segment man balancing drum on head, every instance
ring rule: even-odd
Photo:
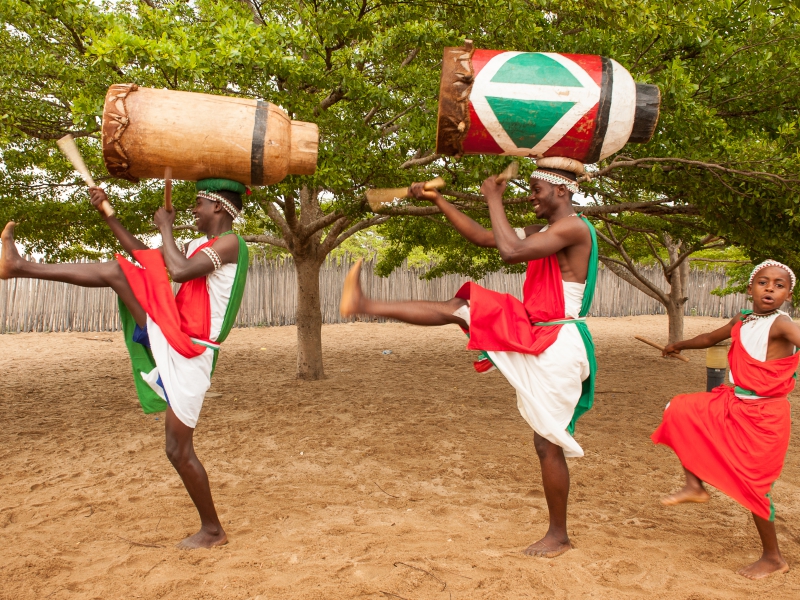
[[[496,366],[516,390],[519,411],[534,431],[535,446],[541,464],[543,485],[551,521],[546,535],[523,551],[530,556],[556,557],[571,548],[566,522],[570,479],[565,457],[582,457],[584,452],[572,436],[576,419],[592,406],[595,364],[593,342],[583,318],[590,309],[597,272],[597,242],[592,224],[575,213],[571,200],[578,187],[574,173],[542,166],[542,160],[531,178],[531,200],[537,217],[548,220],[545,226],[536,225],[516,230],[510,226],[501,201],[506,184],[490,176],[481,187],[489,207],[492,230],[486,229],[446,201],[437,191],[426,191],[419,182],[410,189],[415,198],[433,201],[461,235],[478,246],[497,248],[507,264],[528,263],[522,303],[511,295],[492,292],[472,283],[465,284],[449,302],[410,301],[404,302],[381,302],[364,297],[359,283],[360,261],[346,277],[341,304],[342,315],[364,314],[392,318],[408,323],[427,326],[458,324],[469,336],[468,349],[480,350],[485,358],[475,365],[480,372]]]
[[[123,248],[137,260],[140,266],[133,265],[119,254],[114,262],[87,264],[39,264],[26,261],[18,255],[14,241],[14,222],[8,223],[2,233],[2,253],[0,257],[0,279],[31,278],[59,281],[86,287],[111,287],[119,296],[121,319],[132,363],[137,392],[145,412],[165,411],[166,453],[182,480],[201,517],[201,530],[180,542],[179,547],[190,549],[225,544],[227,538],[216,512],[206,471],[194,452],[193,434],[216,361],[219,345],[228,335],[240,306],[248,265],[248,252],[245,242],[232,232],[232,226],[242,207],[241,195],[246,189],[242,184],[224,179],[208,179],[197,182],[197,197],[193,212],[197,229],[206,235],[189,243],[185,249],[174,239],[172,229],[176,212],[160,208],[153,218],[164,240],[161,249],[152,250],[136,238],[114,217],[104,217]],[[90,190],[93,205],[99,208],[107,198],[102,189],[93,186]],[[181,284],[179,292],[174,296],[167,272],[173,281]]]

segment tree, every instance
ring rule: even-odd
[[[772,7],[758,0],[736,5],[726,1],[671,3],[564,0],[455,1],[321,0],[198,0],[194,2],[57,0],[0,0],[0,49],[13,58],[0,73],[0,219],[20,221],[19,234],[28,247],[55,259],[106,253],[116,248],[70,168],[55,150],[53,140],[70,131],[77,135],[93,172],[103,174],[98,137],[103,96],[110,83],[135,82],[139,85],[260,98],[278,104],[296,119],[318,122],[321,133],[320,161],[315,176],[295,177],[255,192],[246,211],[245,232],[252,243],[269,244],[292,254],[298,269],[298,376],[312,380],[323,376],[317,272],[326,255],[354,233],[379,224],[394,244],[383,267],[388,270],[416,246],[436,249],[443,258],[438,268],[477,275],[500,265],[498,255],[464,247],[429,206],[404,205],[371,214],[362,195],[366,186],[392,187],[445,174],[451,196],[477,218],[487,221],[477,189],[481,180],[509,162],[501,157],[442,158],[434,153],[441,48],[474,38],[476,47],[599,53],[619,60],[640,81],[660,84],[663,96],[661,125],[653,141],[602,163],[586,192],[594,202],[587,214],[682,213],[724,240],[745,245],[753,258],[769,253],[797,265],[800,236],[796,207],[789,193],[797,186],[798,159],[797,10],[790,4]],[[150,217],[162,200],[159,182],[128,183],[97,177],[111,187],[119,217],[133,232],[151,233]],[[526,223],[523,182],[509,201],[514,218]],[[180,185],[173,192],[176,208],[185,211],[192,197],[191,185]]]
[[[2,150],[5,166],[0,193],[6,199],[0,217],[20,221],[19,236],[33,249],[58,259],[117,247],[85,201],[85,192],[50,142],[69,131],[80,139],[92,170],[102,173],[98,139],[103,96],[110,83],[132,81],[139,85],[262,98],[282,106],[293,119],[313,121],[320,125],[321,143],[317,173],[310,177],[290,177],[277,185],[255,191],[247,211],[246,240],[279,247],[293,255],[298,275],[298,376],[309,380],[323,377],[318,271],[326,256],[351,235],[389,219],[369,212],[363,193],[366,185],[396,185],[395,168],[390,156],[406,153],[432,134],[435,114],[441,47],[460,41],[436,17],[440,11],[433,3],[329,2],[118,2],[97,6],[88,0],[1,0],[5,29],[0,35],[0,45],[7,55],[27,56],[25,61],[1,76]],[[148,218],[160,202],[160,184],[152,182],[136,185],[114,181],[119,217],[134,232],[148,232]],[[176,207],[186,209],[191,198],[191,185],[175,188]]]

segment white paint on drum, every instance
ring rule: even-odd
[[[612,97],[608,125],[600,155],[601,160],[623,148],[630,136],[633,128],[636,108],[636,85],[630,73],[616,61],[610,58],[613,69],[613,78]]]

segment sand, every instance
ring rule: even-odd
[[[463,350],[465,339],[455,327],[426,329],[394,324],[331,325],[322,330],[327,379],[315,383],[294,380],[294,327],[235,330],[224,345],[213,386],[196,431],[196,448],[210,475],[213,494],[231,542],[225,548],[182,552],[173,545],[199,527],[196,513],[163,452],[163,417],[141,414],[135,397],[127,358],[120,334],[25,334],[0,336],[0,532],[0,599],[126,598],[323,599],[590,598],[800,598],[800,442],[794,434],[783,475],[774,488],[779,539],[792,572],[753,583],[734,572],[759,556],[759,541],[747,511],[714,489],[710,504],[664,508],[657,500],[681,484],[681,467],[672,452],[648,440],[670,396],[705,389],[704,351],[690,351],[691,364],[665,358],[631,338],[636,333],[661,341],[667,336],[664,316],[589,320],[597,345],[600,370],[595,408],[579,421],[576,436],[587,456],[569,460],[572,477],[569,530],[576,548],[556,559],[527,558],[520,551],[546,531],[547,513],[530,429],[517,412],[513,390],[499,374],[477,375],[470,366],[475,354]],[[687,317],[686,334],[694,335],[723,323],[717,319]]]

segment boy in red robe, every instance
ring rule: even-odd
[[[350,271],[345,282],[340,310],[343,315],[364,314],[394,318],[407,323],[428,326],[458,324],[470,337],[468,348],[481,351],[482,359],[474,366],[482,372],[496,366],[516,390],[518,410],[534,431],[534,443],[541,465],[543,486],[551,521],[546,535],[523,551],[526,555],[553,558],[572,548],[567,531],[567,504],[570,481],[566,457],[583,456],[583,450],[572,436],[577,418],[592,406],[596,365],[593,343],[585,321],[591,305],[597,273],[597,243],[593,225],[573,211],[572,194],[578,191],[575,173],[543,166],[544,158],[531,176],[531,201],[537,217],[549,223],[514,230],[509,223],[501,200],[506,186],[490,176],[481,187],[489,208],[492,227],[489,231],[450,204],[437,191],[426,192],[420,183],[411,187],[415,197],[433,202],[461,235],[478,246],[497,248],[506,264],[528,263],[522,302],[512,295],[493,292],[471,282],[464,285],[451,300],[443,302],[383,302],[364,297],[359,284],[360,262]]]
[[[688,502],[704,503],[711,499],[702,482],[709,483],[740,503],[751,512],[763,546],[762,558],[738,571],[740,575],[757,580],[773,573],[785,573],[790,569],[779,551],[774,521],[774,509],[770,492],[782,469],[790,438],[791,410],[787,397],[794,387],[796,370],[800,361],[800,328],[779,308],[790,296],[795,283],[795,274],[785,265],[772,260],[759,264],[752,272],[747,290],[753,299],[753,311],[744,311],[723,327],[712,332],[668,345],[664,350],[664,356],[686,349],[707,348],[732,337],[728,358],[732,386],[722,385],[707,393],[680,395],[672,399],[665,410],[662,423],[651,437],[656,444],[665,444],[674,450],[683,466],[687,483],[682,489],[662,500],[666,506]]]

